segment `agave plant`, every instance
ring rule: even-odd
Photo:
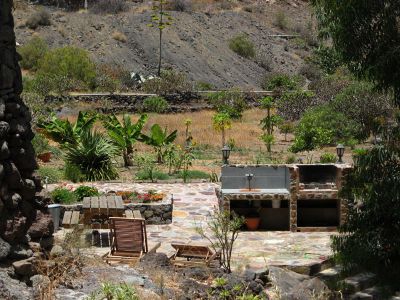
[[[121,123],[116,116],[112,115],[104,116],[102,119],[103,126],[107,129],[109,137],[122,153],[125,167],[134,165],[132,160],[133,152],[133,146],[135,142],[139,139],[142,130],[148,118],[148,114],[142,114],[137,122],[133,124],[129,115],[125,114],[122,119]]]
[[[40,131],[48,138],[58,143],[62,146],[67,145],[65,144],[75,145],[78,143],[81,135],[84,131],[89,131],[97,119],[98,115],[92,112],[84,112],[80,111],[76,122],[72,123],[68,120],[63,120],[59,118],[53,113],[51,115],[49,121],[40,120],[37,125]]]
[[[168,135],[166,127],[163,131],[159,124],[154,124],[150,130],[150,135],[141,134],[140,141],[142,141],[148,145],[153,146],[157,155],[157,163],[163,163],[163,159],[165,155],[166,148],[169,144],[173,143],[177,136],[177,129]]]
[[[112,159],[119,152],[117,147],[107,137],[100,133],[96,132],[91,132],[89,129],[82,132],[78,141],[75,145],[69,144],[65,144],[65,158],[67,163],[78,168],[86,181],[110,180],[118,178],[118,173],[114,167]]]

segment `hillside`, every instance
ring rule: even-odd
[[[310,39],[310,13],[307,3],[299,1],[290,3],[283,1],[277,3],[248,1],[238,2],[228,9],[221,9],[217,2],[202,6],[197,6],[189,12],[172,11],[173,25],[164,31],[164,52],[163,67],[170,67],[185,73],[192,82],[209,82],[220,88],[238,86],[242,88],[259,88],[261,79],[265,73],[282,71],[293,74],[298,73],[304,62],[304,58],[309,54],[309,47],[306,41]],[[96,62],[122,66],[129,71],[140,72],[147,74],[155,73],[157,65],[158,45],[158,31],[147,26],[151,16],[150,2],[130,3],[127,11],[114,15],[102,15],[84,11],[70,12],[51,6],[44,7],[51,15],[51,26],[40,26],[34,30],[24,26],[27,18],[43,7],[29,4],[18,5],[15,12],[16,20],[16,34],[18,43],[25,44],[33,35],[38,35],[45,39],[51,48],[67,45],[74,45],[88,50]],[[257,54],[255,59],[244,59],[229,48],[229,39],[241,33],[246,33],[255,46]],[[273,36],[281,34],[299,34],[299,38],[291,39]],[[118,41],[112,37],[116,33],[121,33],[126,37],[126,41]],[[279,17],[283,18],[283,24],[277,24]]]

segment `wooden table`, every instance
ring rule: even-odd
[[[124,205],[121,196],[100,196],[96,197],[85,197],[83,200],[83,225],[90,225],[94,229],[108,229],[109,227],[108,220],[109,222],[109,217],[122,217],[124,213]]]

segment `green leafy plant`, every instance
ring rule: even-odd
[[[39,60],[43,57],[48,50],[48,47],[45,41],[39,37],[35,35],[29,42],[22,46],[17,49],[22,58],[20,62],[22,68],[29,70],[36,71],[38,68],[38,64]]]
[[[152,146],[155,150],[157,157],[157,162],[162,164],[165,154],[166,148],[169,144],[173,143],[177,136],[177,129],[168,134],[166,127],[163,131],[159,124],[155,124],[151,127],[149,135],[141,134],[140,140],[146,144]]]
[[[117,178],[118,174],[113,164],[113,157],[118,154],[118,148],[105,136],[97,132],[92,132],[87,130],[82,133],[77,143],[78,144],[65,144],[65,157],[66,163],[76,167],[84,177],[86,181],[112,180]]]
[[[213,117],[212,122],[213,120],[213,127],[217,132],[221,132],[221,141],[222,147],[225,146],[225,132],[226,130],[231,128],[232,126],[232,121],[230,115],[226,113],[216,113]]]
[[[78,143],[83,132],[89,131],[93,126],[98,116],[97,114],[90,112],[84,112],[80,111],[77,119],[75,123],[71,123],[68,119],[64,120],[59,118],[53,113],[51,115],[49,121],[43,120],[39,120],[37,126],[42,133],[48,138],[58,143],[62,146],[66,146],[67,144],[74,145]]]
[[[327,74],[333,74],[342,63],[340,59],[339,55],[334,49],[334,48],[323,45],[320,45],[318,48],[313,51],[313,54],[311,58],[311,61],[318,66]]]
[[[70,204],[76,202],[77,200],[74,193],[70,190],[65,188],[57,188],[51,192],[51,197],[54,202],[55,203],[66,204]]]
[[[108,135],[114,144],[122,153],[123,158],[125,167],[133,165],[132,157],[134,151],[133,146],[137,140],[139,140],[141,136],[141,132],[144,126],[148,119],[148,115],[144,114],[141,115],[136,123],[132,123],[131,118],[128,114],[124,114],[121,121],[114,115],[107,115],[102,117],[102,123],[104,127],[107,131]]]
[[[270,134],[264,132],[260,137],[260,140],[266,145],[268,153],[271,153],[272,151],[272,146],[275,142],[275,138],[274,135]]]
[[[209,91],[215,89],[215,86],[212,84],[208,82],[207,82],[200,81],[195,84],[195,89],[198,91]]]
[[[84,181],[85,180],[85,176],[83,175],[78,167],[67,162],[65,163],[64,172],[64,178],[71,181],[75,183]]]
[[[51,148],[47,139],[42,135],[38,133],[37,133],[32,140],[32,144],[36,154],[40,154],[48,152],[52,149]]]
[[[181,172],[184,183],[186,183],[189,178],[189,167],[192,166],[192,162],[194,158],[193,149],[190,147],[185,147],[184,151],[182,152],[182,156],[181,161],[182,159],[182,166],[183,168]]]
[[[159,113],[163,113],[167,111],[169,108],[169,104],[165,99],[164,97],[158,96],[152,96],[145,99],[144,99],[142,107],[142,111],[149,112]]]
[[[214,211],[207,223],[207,230],[202,227],[196,227],[196,232],[209,241],[214,251],[221,251],[221,262],[222,266],[226,272],[231,273],[231,261],[234,244],[238,236],[240,228],[244,225],[244,218],[240,217],[233,213],[232,214],[228,211],[219,211],[218,209],[214,209]]]
[[[256,54],[255,48],[253,43],[248,37],[246,34],[241,34],[236,36],[229,40],[229,48],[236,53],[241,56],[247,58],[253,58],[257,55]]]
[[[41,178],[43,183],[53,184],[56,183],[60,182],[63,177],[63,176],[62,172],[58,169],[52,167],[48,167],[42,166],[38,169],[38,174],[39,174]]]
[[[160,172],[158,167],[154,160],[154,157],[151,155],[144,153],[145,154],[138,155],[135,159],[138,166],[139,171],[136,175],[136,178],[142,180],[150,180],[153,182],[157,179],[156,177],[158,176]],[[162,176],[164,175],[159,175]]]
[[[209,179],[210,175],[210,174],[203,171],[197,170],[187,170],[186,173],[186,178],[189,179]],[[180,171],[177,175],[178,178],[184,178],[184,171]]]
[[[218,113],[224,113],[229,115],[233,119],[241,119],[243,112],[247,107],[243,94],[240,90],[236,89],[229,89],[231,90],[217,92],[207,94],[207,98],[209,102]]]
[[[295,126],[293,122],[288,121],[284,121],[279,124],[278,123],[278,127],[280,131],[280,132],[284,134],[284,139],[286,143],[287,140],[287,134],[293,133],[295,129]]]
[[[89,186],[82,185],[80,186],[74,190],[74,193],[78,201],[82,201],[84,197],[90,197],[99,196],[100,194],[97,188]]]
[[[335,154],[331,153],[323,153],[322,155],[321,153],[320,159],[320,163],[335,163],[337,160],[337,158]]]
[[[165,11],[165,7],[168,2],[165,0],[155,0],[154,3],[155,3],[152,7],[153,14],[151,16],[151,23],[148,24],[149,27],[154,27],[158,29],[159,33],[159,54],[158,69],[157,74],[160,78],[161,74],[162,50],[162,34],[164,29],[168,26],[172,25],[172,23],[173,19],[171,15]]]
[[[300,78],[297,76],[291,76],[287,74],[283,73],[274,73],[266,75],[263,79],[262,86],[262,87],[267,90],[274,91],[286,91],[295,90],[299,88],[300,84]]]
[[[279,28],[283,30],[286,30],[288,28],[289,24],[289,22],[286,15],[283,11],[279,11],[275,14],[275,18],[274,25],[275,25]]]
[[[263,98],[260,101],[260,106],[267,111],[267,115],[260,121],[260,124],[262,128],[265,132],[260,136],[260,139],[266,144],[268,153],[269,152],[270,154],[272,150],[271,147],[275,140],[273,133],[276,126],[282,122],[282,118],[276,115],[272,115],[272,109],[276,108],[275,107],[275,104],[273,98],[268,96]]]
[[[286,159],[285,163],[288,164],[292,164],[296,162],[296,156],[292,154],[293,155],[289,155]]]
[[[320,103],[317,102],[315,93],[311,91],[298,90],[284,92],[276,101],[277,113],[286,120],[292,121],[296,121],[300,119],[307,110],[319,105]]]
[[[162,95],[173,94],[177,93],[180,94],[192,91],[192,86],[184,73],[177,72],[173,70],[161,70],[161,74],[159,77],[146,80],[142,85],[142,90],[148,93],[154,93],[158,95]]]
[[[104,300],[102,299],[111,300],[140,300],[134,287],[129,285],[125,283],[119,283],[103,282],[100,289],[90,294],[87,300]]]

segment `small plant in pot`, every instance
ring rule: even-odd
[[[245,220],[246,228],[251,231],[254,231],[258,229],[261,221],[260,215],[259,210],[260,212],[260,208],[255,208],[255,207],[251,209],[247,215],[246,213]]]

